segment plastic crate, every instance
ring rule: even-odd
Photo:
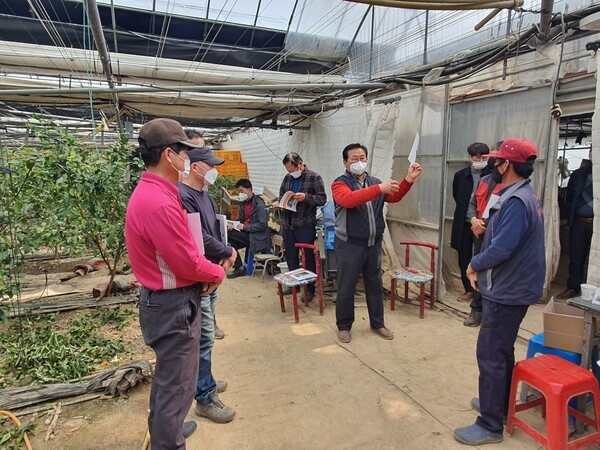
[[[247,163],[243,163],[234,161],[226,161],[223,165],[218,166],[218,170],[221,175],[226,175],[231,176],[238,179],[244,178],[248,178],[248,170]]]
[[[221,150],[219,151],[213,151],[214,155],[217,157],[224,159],[226,162],[231,161],[238,162],[242,162],[241,151],[235,150]]]

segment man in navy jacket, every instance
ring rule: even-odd
[[[584,159],[581,164],[580,168],[572,172],[567,187],[567,203],[570,208],[568,217],[569,231],[569,262],[567,288],[556,296],[557,299],[565,300],[580,295],[581,291],[581,285],[585,280],[585,263],[590,251],[593,228],[593,221],[594,217],[593,200],[592,160]]]
[[[492,177],[504,186],[496,204],[491,207],[490,218],[480,253],[474,257],[467,269],[467,274],[474,289],[480,290],[483,302],[482,321],[477,344],[477,359],[480,372],[479,381],[479,398],[473,398],[470,405],[481,414],[473,425],[455,429],[454,436],[457,440],[468,445],[479,445],[503,441],[503,419],[507,411],[513,367],[515,362],[514,347],[519,328],[529,306],[542,298],[545,275],[545,249],[543,213],[539,200],[532,187],[529,177],[533,172],[533,164],[538,154],[536,146],[531,142],[520,139],[506,139],[498,151]]]

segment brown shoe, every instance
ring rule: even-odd
[[[388,328],[384,327],[376,329],[373,328],[372,330],[384,339],[389,340],[390,340],[394,339],[394,335]]]
[[[457,300],[461,302],[469,302],[471,301],[473,297],[473,293],[471,292],[465,292],[465,293],[458,297]]]
[[[351,341],[351,335],[350,330],[339,330],[338,333],[338,339],[343,343],[350,343]]]
[[[560,300],[566,300],[580,295],[580,293],[572,289],[569,288],[556,295],[556,298]]]

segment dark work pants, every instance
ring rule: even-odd
[[[481,312],[482,310],[482,299],[481,295],[479,291],[473,290],[473,297],[470,306],[473,310]],[[484,235],[477,236],[473,235],[473,255],[479,254],[481,250]]]
[[[228,241],[231,246],[232,247],[237,250],[244,248],[246,248],[246,254],[249,250],[250,242],[250,237],[248,232],[242,231],[237,231],[233,230],[228,233]],[[234,269],[240,268],[243,264],[239,252],[234,263]]]
[[[461,279],[465,292],[473,292],[473,288],[471,287],[470,282],[466,275],[466,271],[473,255],[473,240],[474,236],[471,230],[471,226],[469,223],[465,223],[461,237],[460,244],[458,251],[458,261]]]
[[[584,272],[585,262],[590,250],[593,227],[593,224],[583,224],[576,217],[569,231],[569,276],[567,282],[567,287],[578,292],[581,290],[581,285],[584,281],[585,276]]]
[[[477,360],[480,372],[479,382],[480,415],[475,422],[492,433],[503,433],[503,417],[508,410],[508,404],[513,370],[515,362],[514,347],[520,325],[528,309],[528,305],[505,305],[483,298],[483,315],[477,343]]]
[[[314,244],[316,237],[316,230],[314,224],[309,224],[297,229],[282,228],[282,236],[284,241],[285,257],[289,270],[294,270],[300,268],[300,249],[296,248],[294,244],[299,243]],[[316,273],[316,265],[314,251],[305,248],[306,262],[306,269],[312,272]],[[309,284],[308,287],[309,291],[314,294],[315,290],[315,284]]]
[[[334,245],[337,263],[337,275],[338,287],[336,301],[336,322],[339,330],[350,330],[355,319],[354,307],[356,282],[362,270],[367,306],[371,328],[377,329],[384,327],[383,290],[381,266],[381,242],[371,247],[366,247],[347,243],[336,237]]]
[[[200,284],[193,287],[158,291],[152,291],[142,287],[140,296],[139,315],[140,324],[145,344],[153,349],[156,355],[156,362],[150,395],[150,410],[148,422],[153,450],[185,450],[185,440],[182,433],[182,426],[193,400],[197,381],[200,327],[199,312],[199,296]]]

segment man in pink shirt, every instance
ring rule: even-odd
[[[189,169],[188,150],[198,146],[188,140],[180,124],[172,119],[154,119],[143,126],[139,133],[140,153],[146,168],[128,203],[125,230],[126,243],[133,272],[143,287],[140,294],[139,319],[144,341],[156,353],[156,366],[150,394],[150,411],[148,422],[153,450],[168,449],[185,450],[185,440],[196,428],[195,422],[184,422],[194,396],[197,381],[200,323],[198,315],[200,295],[209,295],[224,280],[224,271],[222,267],[209,261],[199,252],[188,225],[187,217],[179,200],[177,182]]]

